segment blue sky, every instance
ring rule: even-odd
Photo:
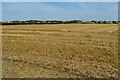
[[[120,0],[0,0],[3,2],[118,2]]]
[[[29,20],[33,19],[38,20],[71,20],[76,19],[89,21],[90,20],[118,20],[118,3],[116,2],[3,2],[2,5],[2,19],[3,21],[20,20]]]

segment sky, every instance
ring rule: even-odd
[[[0,23],[2,20],[2,3],[0,3]]]
[[[79,20],[87,21],[96,20],[118,20],[118,3],[116,2],[2,2],[2,21],[6,21],[19,20],[76,20],[74,19]]]
[[[116,2],[120,1],[120,0],[0,0],[3,2]]]

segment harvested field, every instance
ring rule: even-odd
[[[118,32],[117,34],[118,29],[118,25],[116,24],[56,24],[52,25],[18,25],[2,26],[2,37],[3,43],[2,47],[3,53],[3,77],[6,78],[79,78],[88,77],[105,78],[112,77],[117,78],[118,76]]]

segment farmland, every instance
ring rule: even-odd
[[[113,77],[117,78],[118,76],[118,32],[118,25],[116,24],[52,24],[46,25],[48,24],[44,25],[12,25],[2,26],[2,52],[3,58],[2,56],[3,62],[3,72],[2,76],[6,78],[74,78],[93,77],[102,78]]]

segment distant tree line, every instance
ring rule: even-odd
[[[24,24],[22,25],[27,24],[71,24],[75,23],[82,24],[117,24],[120,22],[118,21],[94,21],[96,20],[88,21],[75,20],[65,21],[51,20],[44,21],[38,20],[28,20],[24,21],[8,21],[2,22],[2,25],[19,25]]]

